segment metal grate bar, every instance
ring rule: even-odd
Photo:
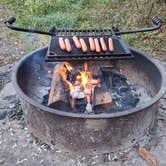
[[[110,29],[90,29],[82,30],[66,29],[56,29],[55,36],[73,36],[71,35],[84,36],[99,35],[114,35],[113,31]]]

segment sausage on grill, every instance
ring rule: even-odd
[[[94,41],[95,40],[91,37],[89,37],[89,38],[90,51],[95,51],[96,49]]]
[[[108,38],[109,51],[112,52],[114,51],[113,42],[111,37]]]
[[[81,48],[81,45],[79,40],[76,36],[72,36],[74,37],[72,38],[74,43],[76,47],[77,48]]]
[[[67,52],[71,52],[72,50],[72,48],[70,42],[68,38],[66,38],[65,41],[66,50]]]
[[[97,38],[94,39],[96,50],[96,52],[99,53],[101,52],[101,50],[99,42]]]
[[[100,37],[100,42],[103,53],[104,52],[108,51],[107,50],[107,46],[106,45],[103,37]]]
[[[80,38],[81,48],[82,46],[82,52],[85,52],[83,53],[87,52],[87,47],[85,42],[83,38]]]
[[[59,37],[59,46],[61,50],[65,50],[66,48],[65,43],[62,37]]]

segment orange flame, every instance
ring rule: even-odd
[[[80,82],[80,88],[84,90],[88,88],[90,83],[90,81],[92,77],[92,72],[88,71],[88,65],[86,61],[84,64],[84,69],[79,73],[80,74],[76,76],[76,80],[79,80]],[[72,83],[67,80],[67,74],[66,76],[67,71],[69,71],[73,70],[73,68],[70,64],[69,62],[64,62],[64,66],[66,67],[62,67],[61,72],[61,76],[63,80],[67,85],[70,91],[74,89],[74,87]]]
[[[84,71],[82,71],[81,70],[80,75],[76,76],[78,77],[76,78],[81,80],[81,85],[80,83],[81,87],[81,89],[82,87],[84,91],[87,87],[88,88],[89,83],[90,85],[90,81],[92,77],[92,73],[88,71],[88,65],[86,61],[84,64]]]
[[[69,62],[65,62],[64,64],[68,71],[71,71],[73,69]]]
[[[82,89],[86,89],[86,85],[88,84],[89,80],[88,74],[84,71],[80,72],[81,82],[81,86],[84,88]]]
[[[61,77],[65,84],[68,86],[69,89],[71,91],[72,90],[75,88],[73,87],[72,83],[71,83],[67,80],[67,75],[66,75],[67,70],[70,71],[72,70],[72,66],[67,62],[64,63],[65,67],[63,67],[60,70]],[[65,68],[66,67],[66,68]]]

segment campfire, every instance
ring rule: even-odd
[[[78,110],[85,113],[92,113],[93,111],[97,106],[102,107],[109,105],[110,106],[112,102],[112,98],[111,93],[105,84],[103,80],[102,82],[102,77],[100,69],[94,68],[89,68],[87,62],[85,62],[80,66],[79,67],[73,66],[68,62],[64,62],[59,65],[55,66],[50,94],[49,99],[49,106],[53,106],[53,104],[55,108],[55,103],[59,102],[61,100],[63,104],[66,103],[67,105],[67,98],[69,102],[69,107],[71,107],[74,111],[78,111]],[[58,81],[62,81],[61,84],[64,84],[64,88],[60,86],[60,82]],[[69,97],[64,97],[64,96],[68,96]],[[57,90],[59,91],[57,94]]]
[[[59,29],[55,27],[51,28],[49,32],[42,31],[17,27],[12,24],[17,20],[13,17],[8,18],[5,22],[6,26],[13,30],[43,34],[52,36],[49,46],[37,50],[25,56],[17,65],[13,74],[13,84],[21,100],[22,107],[25,112],[25,119],[27,126],[33,134],[45,142],[62,150],[62,151],[82,154],[105,153],[116,151],[132,146],[133,141],[138,143],[143,138],[145,134],[151,130],[154,124],[157,110],[158,110],[158,101],[165,92],[165,79],[163,70],[158,63],[144,53],[128,47],[119,35],[158,30],[161,26],[161,22],[159,18],[155,16],[151,19],[155,25],[154,27],[125,31],[120,31],[118,27],[113,26],[112,29],[83,29],[79,30],[75,29]],[[80,41],[82,49],[77,46]],[[110,49],[112,45],[114,49]]]

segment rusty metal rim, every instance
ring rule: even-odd
[[[129,49],[140,54],[146,58],[158,69],[160,74],[161,74],[161,87],[157,94],[147,103],[131,109],[121,112],[110,113],[92,114],[81,114],[69,112],[67,112],[51,108],[50,108],[39,103],[33,100],[24,93],[19,86],[18,82],[17,81],[17,75],[18,71],[21,66],[26,60],[28,57],[33,56],[33,54],[37,52],[48,48],[46,47],[42,47],[44,48],[40,48],[28,54],[19,60],[19,61],[15,66],[13,70],[12,77],[12,82],[15,89],[19,96],[29,103],[35,107],[40,108],[36,110],[49,112],[57,115],[62,116],[76,118],[87,118],[92,119],[109,118],[118,117],[128,115],[145,109],[156,103],[162,96],[165,92],[166,88],[166,78],[165,72],[162,66],[151,57],[145,53],[132,48]]]

